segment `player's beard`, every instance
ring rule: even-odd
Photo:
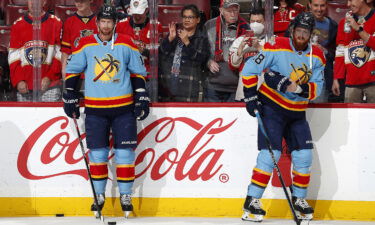
[[[111,30],[107,29],[103,29],[99,28],[99,33],[102,35],[107,36],[112,35],[113,29]]]
[[[305,50],[308,45],[309,41],[309,38],[302,37],[298,37],[294,36],[293,39],[293,44],[296,50],[299,51]]]

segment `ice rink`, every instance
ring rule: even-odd
[[[118,217],[105,217],[105,222],[117,221],[117,225],[125,224],[140,225],[150,224],[155,225],[188,225],[192,224],[207,225],[243,225],[248,224],[271,225],[295,225],[294,220],[287,220],[265,219],[262,223],[258,223],[243,221],[239,218],[204,218],[176,217],[141,217],[125,219]],[[100,221],[92,217],[24,217],[4,218],[4,217],[0,219],[0,225],[68,225],[87,225],[104,224]],[[334,221],[326,220],[314,221],[314,220],[309,223],[311,225],[375,225],[375,222],[347,221]]]

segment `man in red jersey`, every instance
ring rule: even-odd
[[[78,43],[81,38],[92,34],[97,33],[97,29],[95,21],[96,21],[96,17],[91,8],[91,4],[94,0],[75,0],[75,5],[78,11],[75,13],[64,22],[62,40],[61,44],[62,60],[62,74],[65,78],[65,69],[67,60],[69,55],[71,55],[73,49],[78,46]]]
[[[10,67],[10,73],[12,85],[17,88],[17,101],[31,101],[33,96],[32,91],[40,91],[40,99],[34,99],[34,100],[47,102],[52,101],[59,101],[61,98],[61,64],[60,41],[62,22],[55,16],[43,11],[43,7],[47,0],[36,1],[28,0],[29,13],[15,21],[11,29],[9,54],[8,59]],[[39,32],[33,32],[33,23],[41,21],[40,30],[40,41],[35,41],[33,35]],[[39,79],[40,74],[40,83],[33,83]],[[32,90],[36,87],[39,90]]]
[[[138,48],[144,60],[145,64],[148,74],[148,79],[150,76],[150,65],[149,61],[150,55],[151,29],[150,20],[148,16],[149,9],[147,0],[131,0],[129,12],[131,16],[120,21],[117,25],[117,29],[116,29],[118,33],[126,34],[131,36],[134,43]],[[162,32],[162,27],[160,23],[157,23],[157,27],[159,36],[159,43],[161,38]]]
[[[367,0],[348,0],[348,5],[353,15],[342,19],[339,24],[336,42],[337,46],[334,68],[334,79],[332,87],[332,90],[335,95],[340,95],[340,87],[339,80],[345,79],[345,102],[350,103],[358,103],[363,102],[365,98],[367,103],[375,103],[375,63],[374,59],[375,39],[374,35],[375,31],[375,18],[374,14],[375,10],[371,8],[372,1]],[[349,29],[345,31],[344,30],[345,25]]]

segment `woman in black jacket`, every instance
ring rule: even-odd
[[[186,5],[181,11],[182,23],[180,24],[173,22],[169,24],[169,32],[168,37],[164,38],[159,49],[159,101],[188,102],[201,102],[203,99],[203,85],[205,77],[204,68],[207,62],[210,53],[209,49],[210,47],[206,31],[200,25],[200,13],[198,9],[195,5]]]

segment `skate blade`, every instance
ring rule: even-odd
[[[248,212],[244,212],[244,214],[242,216],[242,220],[245,221],[258,222],[262,222],[263,219],[263,215],[254,215]]]
[[[128,219],[130,214],[132,211],[124,211],[124,216],[127,220]]]
[[[313,219],[313,214],[303,214],[298,211],[296,211],[297,218],[301,220],[302,221],[306,220],[309,221]]]
[[[96,219],[101,219],[101,217],[98,212],[99,211],[93,211],[94,215]]]

